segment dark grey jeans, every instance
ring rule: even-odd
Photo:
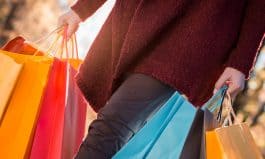
[[[109,159],[125,144],[129,141],[129,140],[150,118],[170,97],[174,93],[174,89],[170,88],[170,87],[163,84],[157,80],[148,76],[141,74],[130,74],[125,80],[122,84],[115,92],[110,99],[106,104],[98,113],[97,119],[94,120],[89,127],[88,134],[80,147],[78,154],[76,155],[76,159]]]

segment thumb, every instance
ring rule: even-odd
[[[214,93],[213,91],[214,95],[222,86],[226,84],[226,81],[228,81],[230,77],[227,75],[229,74],[223,73],[219,78],[215,84]]]

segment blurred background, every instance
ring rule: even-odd
[[[2,46],[9,40],[19,35],[23,36],[23,37],[29,41],[36,41],[42,37],[46,35],[53,30],[57,28],[57,20],[60,15],[68,10],[70,5],[74,4],[74,0],[0,0],[0,46]],[[98,33],[101,27],[108,15],[114,4],[115,0],[108,0],[94,15],[81,24],[77,32],[77,37],[79,48],[79,53],[82,58],[84,58],[94,39]]]
[[[9,40],[19,35],[21,35],[29,41],[35,41],[46,35],[57,27],[57,20],[58,16],[69,9],[69,6],[74,3],[73,0],[0,0],[0,47],[4,45]],[[234,104],[238,118],[242,121],[247,121],[251,127],[251,131],[257,144],[265,157],[265,49],[264,44],[260,52],[256,64],[251,77],[247,82],[244,90],[237,98]],[[108,0],[94,15],[80,25],[77,36],[80,58],[84,58],[93,41],[105,20],[113,6],[115,0]],[[88,120],[92,120],[96,115],[91,111],[88,115]]]

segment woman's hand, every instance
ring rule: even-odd
[[[72,34],[76,32],[79,26],[79,24],[82,20],[81,19],[74,11],[71,10],[67,12],[60,16],[58,20],[58,26],[61,27],[66,25],[67,27],[68,25],[67,30],[67,39],[69,39],[72,35]]]
[[[221,88],[224,84],[228,84],[229,85],[228,92],[231,96],[233,100],[234,99],[238,93],[244,89],[245,81],[245,75],[241,72],[233,68],[229,67],[227,67],[221,75],[217,81],[215,85],[214,93]]]

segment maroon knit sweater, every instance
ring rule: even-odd
[[[216,81],[223,71],[225,67],[232,67],[238,69],[248,77],[256,57],[256,53],[265,31],[265,0],[154,0],[117,0],[112,11],[94,42],[86,57],[84,62],[81,66],[77,78],[77,82],[88,101],[96,111],[103,106],[117,88],[121,84],[124,73],[129,72],[139,72],[153,77],[174,88],[180,92],[185,94],[194,105],[201,106],[211,95]],[[71,8],[84,20],[94,13],[105,1],[103,0],[80,0]]]

